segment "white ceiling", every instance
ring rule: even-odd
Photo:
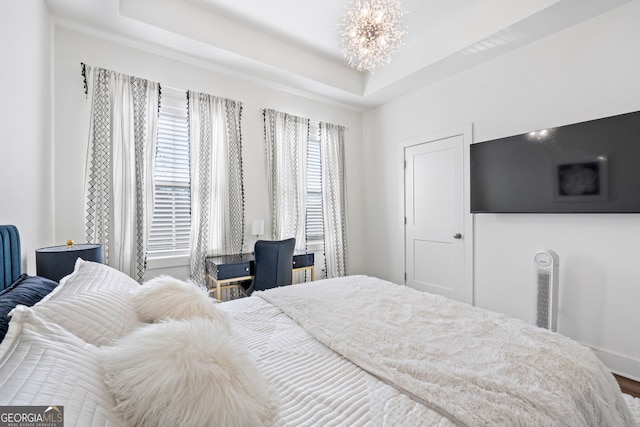
[[[471,67],[621,5],[632,0],[400,0],[407,13],[403,20],[409,30],[405,46],[394,55],[391,64],[380,67],[373,73],[361,73],[349,68],[341,54],[338,29],[342,14],[350,0],[53,0],[45,0],[57,24],[140,48],[146,48],[222,72],[246,78],[306,96],[338,103],[349,108],[364,110]]]

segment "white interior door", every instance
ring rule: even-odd
[[[465,235],[464,150],[464,135],[458,134],[405,147],[405,250],[406,284],[416,289],[438,294],[461,301],[472,302],[465,278]]]

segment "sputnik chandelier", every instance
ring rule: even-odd
[[[402,16],[406,14],[398,0],[355,0],[346,10],[341,23],[341,31],[342,52],[350,66],[360,71],[373,71],[379,65],[389,63],[393,53],[403,45],[405,36],[407,32],[401,21]]]

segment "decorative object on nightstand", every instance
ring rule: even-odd
[[[36,267],[37,275],[43,277],[59,282],[61,278],[73,272],[77,258],[81,258],[86,261],[90,261],[102,263],[102,248],[101,244],[74,244],[73,240],[68,240],[66,245],[47,247],[36,249]]]

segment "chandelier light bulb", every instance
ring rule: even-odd
[[[407,12],[402,9],[399,0],[354,0],[346,10],[341,23],[341,33],[342,51],[350,66],[360,71],[368,71],[373,72],[376,67],[382,64],[389,63],[393,53],[403,45],[406,34],[406,30],[402,23],[401,19]]]

